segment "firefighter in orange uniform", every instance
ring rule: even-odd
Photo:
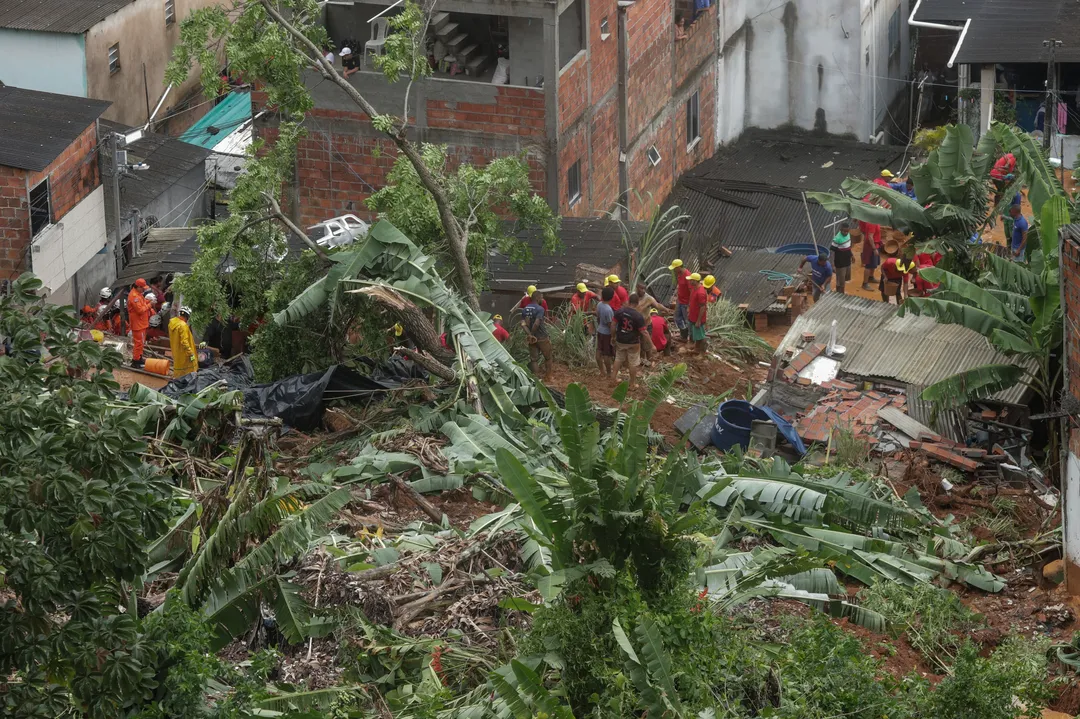
[[[146,334],[149,327],[149,319],[152,313],[152,303],[144,296],[149,290],[146,282],[143,278],[139,278],[129,293],[127,304],[129,320],[133,341],[133,349],[131,367],[142,368],[144,364],[143,351],[146,339]]]

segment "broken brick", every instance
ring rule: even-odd
[[[812,341],[816,338],[816,334],[812,332],[804,332],[802,335],[802,340],[807,343],[814,342]]]
[[[998,415],[997,411],[991,410],[983,410],[981,413],[981,418],[984,420],[993,420],[997,419]]]
[[[833,379],[826,385],[833,389],[844,390],[857,390],[857,385],[837,379]]]
[[[909,448],[918,450],[922,448],[923,444],[921,441],[914,440],[909,443]]]
[[[792,367],[788,367],[783,371],[782,376],[786,381],[790,382],[794,382],[797,377],[797,371]]]
[[[981,465],[979,462],[969,459],[936,444],[925,443],[920,446],[922,451],[939,460],[964,471],[971,472],[977,471]]]
[[[809,377],[798,377],[796,381],[797,384],[807,386],[811,385],[813,383]]]
[[[973,448],[963,448],[959,450],[964,457],[979,459],[984,457],[988,454],[985,449]]]

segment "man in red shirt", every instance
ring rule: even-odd
[[[599,299],[598,295],[588,290],[586,283],[580,281],[576,286],[576,292],[570,297],[570,302],[575,311],[581,311],[588,312],[591,308],[592,302]]]
[[[536,292],[537,288],[534,284],[527,287],[526,293],[518,304],[518,309],[523,309],[531,303],[533,294]],[[540,305],[547,313],[548,308],[546,300],[542,299]]]
[[[649,310],[650,316],[650,328],[653,345],[658,352],[662,352],[667,355],[674,354],[675,348],[673,340],[671,336],[669,325],[666,319],[658,313],[657,309],[653,308]]]
[[[510,336],[508,331],[502,326],[503,316],[497,314],[492,317],[494,326],[492,332],[493,336],[501,343],[504,343]]]
[[[692,273],[689,277],[691,293],[688,309],[688,315],[690,339],[695,345],[695,352],[700,355],[705,355],[707,343],[705,326],[707,321],[708,307],[708,294],[706,288],[702,285],[700,273]]]
[[[881,171],[880,176],[873,180],[873,183],[883,187],[889,187],[889,182],[895,178],[894,174],[887,169]]]
[[[894,297],[898,306],[903,303],[903,292],[908,278],[916,266],[914,261],[906,262],[900,257],[888,257],[881,263],[882,276],[879,286],[883,302],[889,303],[890,299],[890,294],[886,292],[886,283],[895,283],[896,287]]]
[[[621,284],[621,280],[618,275],[612,274],[607,277],[605,281],[605,287],[611,285],[614,289],[614,296],[610,305],[614,311],[618,311],[629,300],[629,293]]]
[[[675,323],[680,332],[682,341],[687,341],[689,337],[689,330],[688,313],[691,290],[688,280],[690,273],[684,266],[682,259],[676,259],[668,266],[673,273],[676,285],[676,302]]]

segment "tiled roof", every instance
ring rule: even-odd
[[[0,165],[38,172],[43,170],[66,150],[110,106],[110,102],[23,89],[9,86],[0,86]]]
[[[0,0],[0,28],[73,34],[82,34],[102,20],[136,0]]]
[[[501,254],[493,254],[488,265],[491,290],[499,292],[522,292],[531,284],[550,289],[570,287],[579,280],[575,273],[577,265],[584,263],[604,267],[611,267],[627,257],[622,239],[623,225],[614,220],[602,218],[562,218],[559,235],[565,250],[562,254],[552,255],[542,254],[543,238],[539,230],[527,229],[514,234],[518,239],[528,244],[533,254],[532,260],[520,267]],[[627,223],[627,227],[637,238],[644,233],[648,224],[640,222]]]
[[[819,341],[828,342],[832,321],[837,321],[837,343],[847,349],[841,364],[841,372],[861,377],[895,380],[902,383],[924,387],[961,372],[988,364],[1023,364],[996,351],[985,338],[973,331],[958,325],[939,324],[933,318],[911,314],[899,317],[894,305],[863,298],[830,292],[794,322],[776,351],[781,356],[788,347],[797,347],[804,332],[814,333]],[[1027,389],[1019,385],[997,394],[995,398],[1003,402],[1020,403]]]

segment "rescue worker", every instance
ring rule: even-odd
[[[593,301],[599,300],[599,296],[589,290],[585,282],[579,282],[576,286],[576,292],[571,296],[570,301],[571,305],[575,311],[582,311],[586,312],[590,311]]]
[[[84,305],[81,310],[80,317],[80,323],[88,329],[92,329],[96,321],[96,313],[95,308],[89,305]]]
[[[145,296],[149,294],[147,283],[143,278],[139,278],[128,294],[127,303],[129,322],[133,344],[131,367],[142,368],[144,364],[143,353],[152,305]]]
[[[509,339],[510,334],[504,327],[502,323],[504,318],[498,314],[496,314],[492,317],[494,326],[492,332],[493,336],[501,343],[505,343],[507,339]]]
[[[688,280],[690,273],[684,266],[682,259],[675,259],[668,267],[673,272],[676,286],[676,300],[675,323],[680,332],[682,341],[686,342],[689,338],[689,330],[688,313],[691,290]]]
[[[886,291],[886,283],[896,283],[896,288],[894,296],[897,305],[902,304],[905,286],[910,275],[915,267],[914,261],[907,262],[901,257],[888,257],[881,263],[882,277],[879,285],[882,301],[888,303],[891,297]]]
[[[654,308],[649,310],[650,315],[649,318],[652,342],[657,351],[667,355],[671,355],[675,353],[675,346],[668,321]]]
[[[890,183],[896,176],[887,169],[883,169],[878,177],[873,180],[873,183],[883,187],[889,187]]]
[[[538,288],[534,285],[529,285],[524,296],[519,302],[518,309],[524,309],[528,307],[534,294],[535,294]],[[546,300],[541,300],[541,307],[547,312],[548,308]]]
[[[614,311],[618,311],[622,306],[628,302],[629,298],[629,292],[621,284],[621,280],[618,275],[612,274],[605,279],[605,287],[612,286],[614,293],[610,306]]]
[[[672,312],[669,308],[664,306],[649,293],[645,284],[639,281],[635,288],[635,292],[639,299],[635,303],[636,308],[643,316],[647,318],[651,309],[656,309],[658,312],[666,314]]]
[[[722,294],[721,290],[715,285],[716,281],[714,275],[706,275],[702,281],[702,285],[706,290],[709,304],[714,303],[721,299]]]
[[[690,340],[695,343],[695,352],[700,355],[705,355],[707,343],[706,336],[706,327],[708,311],[708,300],[707,291],[702,283],[702,279],[699,273],[693,273],[688,277],[692,288],[688,313],[688,319],[690,326]]]
[[[174,377],[181,377],[197,370],[198,364],[195,342],[189,325],[191,310],[188,306],[182,306],[178,316],[171,319],[168,326],[170,343],[173,361],[173,371]]]
[[[169,334],[166,328],[162,328],[162,314],[158,313],[151,316],[149,320],[149,326],[146,335],[148,341],[159,339],[168,338]]]
[[[540,375],[537,361],[542,354],[544,360],[543,379],[549,379],[553,366],[553,359],[552,346],[545,325],[545,317],[546,313],[542,293],[536,291],[530,298],[530,304],[521,311],[521,325],[525,330],[528,336],[530,358],[529,367],[534,374]]]

